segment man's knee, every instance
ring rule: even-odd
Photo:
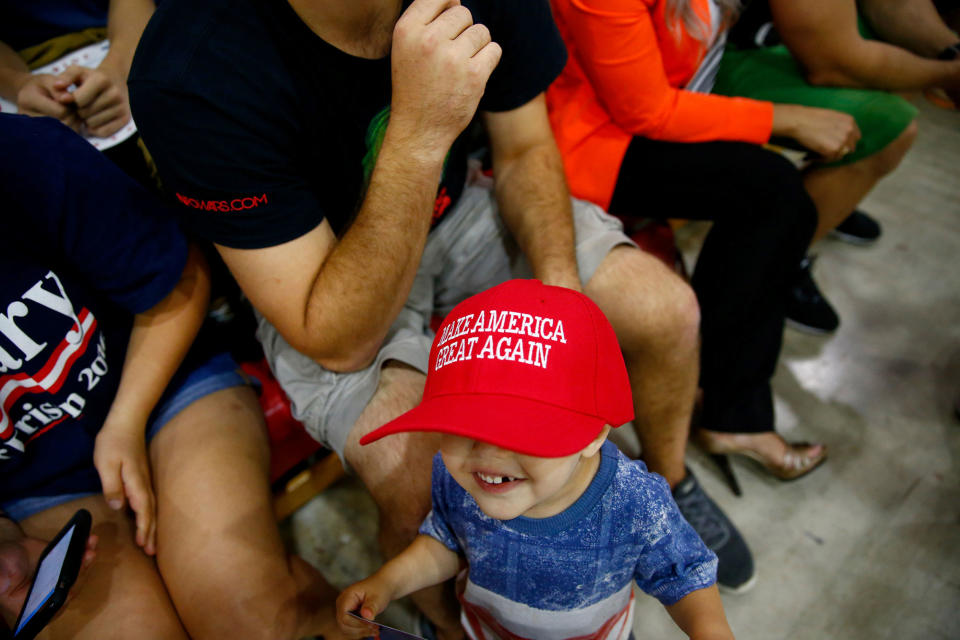
[[[654,292],[656,298],[650,302],[656,311],[651,320],[648,336],[649,340],[665,339],[675,346],[691,347],[695,348],[699,340],[700,318],[700,308],[695,293],[688,283],[672,272],[668,272]]]
[[[249,555],[243,563],[230,566],[226,559],[197,567],[191,572],[163,571],[163,562],[161,568],[180,617],[190,636],[195,640],[219,640],[223,638],[234,640],[293,640],[300,637],[305,617],[315,613],[304,606],[308,595],[303,585],[299,584],[285,553],[271,553],[269,557]]]
[[[193,624],[187,624],[189,635],[194,640],[221,640],[226,637],[235,640],[295,640],[298,635],[297,593],[266,589],[245,594],[260,600],[256,606],[251,606],[250,597],[237,597],[228,602],[219,603],[215,609],[201,606],[199,600],[196,604],[200,610],[193,615],[181,611],[182,618],[186,621],[193,619]]]
[[[698,302],[692,288],[679,276],[657,259],[634,248],[618,247],[611,254],[588,284],[587,291],[610,319],[625,351],[639,350],[644,351],[690,347],[694,349],[698,341],[700,317]]]

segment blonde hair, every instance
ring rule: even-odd
[[[705,23],[692,7],[691,0],[667,0],[667,20],[679,39],[681,32],[680,25],[681,21],[687,32],[707,45],[711,32],[710,25]],[[723,28],[727,28],[735,19],[741,8],[741,0],[715,0],[722,10],[722,22]]]

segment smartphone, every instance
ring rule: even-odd
[[[355,612],[348,613],[355,618],[373,623],[377,627],[378,635],[374,637],[378,640],[426,640],[420,636],[407,633],[362,617]]]
[[[91,514],[86,509],[80,509],[51,541],[40,556],[27,598],[14,627],[13,640],[31,640],[38,634],[64,604],[68,593],[78,576],[87,544],[92,522]]]

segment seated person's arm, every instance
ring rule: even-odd
[[[470,24],[461,7],[450,7],[440,0],[417,0],[403,14],[395,27],[392,49],[393,78],[390,119],[362,206],[347,231],[337,240],[326,220],[300,238],[265,249],[236,249],[218,245],[219,252],[250,301],[293,347],[333,371],[351,371],[369,365],[410,292],[426,241],[445,156],[454,140],[471,120],[490,74],[500,58],[500,47],[491,41],[487,28]]]
[[[57,119],[75,130],[79,129],[81,120],[70,103],[72,98],[65,88],[60,86],[57,76],[46,74],[32,74],[23,59],[5,43],[0,42],[0,97],[16,103],[20,113],[32,116],[49,116]]]
[[[155,497],[153,492],[145,440],[145,430],[150,415],[190,347],[203,321],[209,298],[209,275],[206,263],[198,249],[191,247],[181,278],[173,290],[151,309],[136,315],[128,344],[118,389],[106,419],[97,436],[94,457],[107,503],[115,509],[123,508],[125,496],[136,516],[136,540],[146,553],[153,555],[156,549]]]
[[[834,111],[797,105],[776,104],[744,98],[697,93],[672,87],[667,77],[652,16],[646,4],[635,0],[571,0],[575,10],[568,25],[579,54],[578,58],[596,93],[615,123],[628,133],[649,138],[679,142],[697,142],[723,140],[764,143],[773,135],[792,138],[827,161],[836,160],[855,146],[859,133],[851,116]]]
[[[895,45],[863,38],[858,31],[856,3],[852,0],[807,0],[800,2],[793,0],[770,0],[770,6],[778,33],[799,63],[805,68],[808,81],[818,85],[858,87],[891,90],[911,90],[934,86],[954,87],[960,85],[960,61],[941,61],[924,58]]]
[[[680,142],[697,142],[719,140],[734,140],[760,144],[766,142],[771,134],[773,108],[768,102],[698,93],[672,87],[667,75],[649,2],[633,0],[570,0],[573,7],[567,26],[580,63],[598,97],[615,124],[628,133],[653,139]]]
[[[859,0],[858,7],[868,23],[884,41],[905,48],[925,58],[935,58],[947,48],[958,43],[960,37],[947,26],[930,0]]]
[[[732,640],[734,636],[727,622],[717,586],[712,586],[691,592],[672,605],[665,608],[678,626],[693,640]]]
[[[30,78],[30,70],[22,58],[12,49],[4,43],[0,41],[0,97],[17,103],[18,92]]]
[[[290,345],[332,371],[360,370],[372,360],[412,286],[430,224],[443,158],[417,161],[415,140],[394,141],[388,129],[364,203],[350,227],[338,241],[326,219],[306,234],[281,245],[258,249],[240,249],[217,245],[220,255],[252,305],[268,319]]]
[[[110,42],[110,49],[99,68],[115,74],[125,86],[137,45],[145,27],[155,9],[154,0],[111,0],[109,8],[107,26],[107,36]]]
[[[106,137],[116,132],[130,120],[129,98],[126,84],[135,49],[142,33],[155,7],[153,0],[111,0],[108,14],[107,31],[111,49],[96,70],[79,66],[71,66],[58,76],[58,88],[64,90],[71,85],[77,86],[69,101],[92,135]]]
[[[381,567],[375,574],[364,580],[347,587],[338,598],[336,604],[337,620],[344,632],[358,634],[351,637],[367,637],[370,631],[367,625],[347,614],[359,610],[360,615],[371,620],[386,608],[390,602],[421,589],[441,583],[455,576],[460,568],[460,557],[433,537],[421,534],[404,551]]]
[[[484,112],[484,119],[491,143],[496,195],[501,215],[530,263],[535,276],[547,284],[580,289],[574,246],[573,221],[569,194],[564,179],[563,164],[549,125],[543,94],[522,106],[507,112]]]

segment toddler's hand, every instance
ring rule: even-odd
[[[348,614],[355,612],[369,620],[374,619],[376,615],[382,612],[392,599],[380,580],[375,575],[367,579],[349,586],[341,593],[336,602],[336,613],[337,621],[343,633],[352,638],[364,638],[376,634],[377,628],[373,625],[358,619]]]

